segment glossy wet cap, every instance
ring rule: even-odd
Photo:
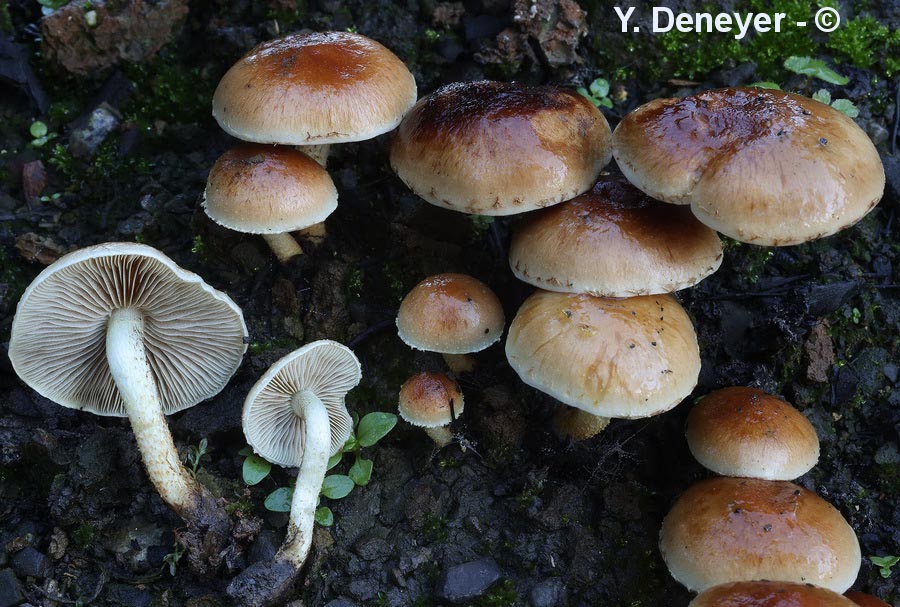
[[[688,607],[854,607],[853,602],[833,591],[808,584],[774,581],[743,581],[718,585],[703,592],[692,601]]]
[[[417,98],[415,79],[400,59],[384,46],[362,35],[348,32],[326,32],[322,33],[296,33],[258,45],[232,66],[219,83],[213,98],[213,115],[226,132],[243,141],[299,145],[331,144],[367,140],[394,129]]]
[[[323,222],[337,207],[337,191],[329,174],[321,165],[305,154],[292,148],[246,143],[231,148],[216,161],[209,174],[203,202],[204,211],[217,223],[235,231],[258,234],[278,234],[301,229]]]
[[[605,299],[588,295],[537,291],[524,302],[511,324],[506,343],[507,359],[522,381],[566,404],[597,416],[617,418],[636,418],[656,415],[674,407],[690,394],[696,384],[701,366],[695,331],[689,317],[676,299],[669,295],[646,296],[623,299]]]
[[[781,91],[753,88],[711,90],[680,99],[656,99],[636,109],[620,122],[614,134],[614,156],[627,179],[654,198],[678,204],[689,204],[698,219],[715,230],[745,243],[779,246],[796,244],[829,235],[856,223],[876,205],[883,193],[886,177],[878,154],[865,132],[843,113],[809,98]]]
[[[844,596],[852,601],[852,603],[860,607],[891,607],[890,604],[872,595],[857,591],[847,591]]]
[[[304,448],[303,419],[296,414],[292,405],[293,396],[307,389],[321,400],[328,412],[331,434],[330,455],[334,455],[345,443],[352,431],[353,423],[344,403],[345,395],[361,380],[361,368],[358,360],[350,349],[334,341],[320,340],[308,344],[279,359],[253,386],[245,400],[242,417],[242,425],[246,439],[256,453],[271,462],[288,467],[298,467],[302,461]]]
[[[440,427],[449,424],[460,416],[464,409],[464,398],[458,384],[444,373],[421,372],[411,377],[402,385],[399,395],[399,413],[404,420],[413,425],[426,428]]]
[[[731,387],[716,391],[704,397],[692,409],[687,419],[686,436],[692,454],[705,467],[721,475],[758,478],[772,480],[792,480],[808,472],[819,459],[819,441],[815,430],[807,418],[789,404],[756,388],[742,387]]]
[[[589,189],[611,157],[611,136],[609,127],[602,113],[577,92],[553,87],[530,87],[517,83],[480,81],[449,84],[419,101],[404,119],[392,140],[390,161],[395,171],[411,190],[431,204],[465,213],[487,215],[506,215],[520,213],[568,200]]]
[[[718,269],[722,260],[722,243],[715,232],[698,221],[688,209],[653,200],[625,181],[600,181],[589,191],[572,200],[531,214],[515,230],[508,259],[513,272],[520,280],[550,291],[585,293],[598,296],[621,297],[672,292],[692,286]]]
[[[481,351],[499,340],[503,333],[505,319],[501,303],[492,290],[479,280],[464,274],[444,273],[427,278],[414,287],[401,303],[396,321],[400,338],[412,348],[446,354],[465,354]]]
[[[152,247],[131,243],[107,243],[70,252],[43,270],[22,294],[12,326],[8,355],[18,376],[41,395],[63,406],[109,416],[126,416],[125,406],[108,366],[106,354],[107,322],[113,310],[131,307],[139,310],[144,322],[144,345],[148,363],[153,372],[164,414],[173,414],[218,394],[238,368],[246,348],[247,331],[240,309],[227,295],[210,287],[199,276],[176,265],[170,258]]]
[[[855,580],[861,564],[860,548],[854,531],[833,506],[815,494],[791,482],[717,477],[695,484],[678,498],[663,522],[660,534],[660,551],[673,577],[690,590],[699,591],[727,582],[766,579],[814,584],[842,594]]]

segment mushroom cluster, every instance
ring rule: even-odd
[[[300,230],[311,240],[324,239],[324,220],[337,208],[337,191],[325,167],[330,145],[367,140],[394,129],[417,99],[415,80],[402,61],[384,46],[360,34],[345,32],[293,34],[257,45],[228,70],[220,82],[213,97],[213,115],[224,130],[240,140],[258,145],[241,144],[224,154],[211,169],[202,206],[214,222],[237,231],[263,235],[278,259],[284,264],[304,252],[290,232]]]
[[[842,604],[840,595],[854,583],[862,561],[857,535],[836,508],[817,495],[789,481],[808,472],[819,458],[819,441],[810,422],[788,403],[754,388],[731,387],[712,392],[697,403],[688,416],[686,435],[692,453],[705,467],[727,476],[710,478],[691,487],[678,498],[663,521],[660,533],[660,551],[673,577],[689,589],[703,593],[694,602],[699,605],[731,604],[723,597],[766,596],[768,591],[760,586],[732,583],[770,580],[817,586],[815,590],[799,590],[780,584],[777,591],[810,593],[810,604]],[[734,604],[768,605],[764,602]]]

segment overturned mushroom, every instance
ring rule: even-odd
[[[285,540],[272,561],[255,563],[234,579],[227,588],[228,594],[242,605],[267,605],[284,598],[291,588],[308,554],[312,540],[315,510],[330,456],[338,452],[352,432],[352,421],[345,407],[344,397],[361,379],[360,363],[349,348],[330,340],[321,340],[306,345],[280,359],[255,384],[246,398],[242,418],[243,429],[248,442],[258,454],[269,461],[287,467],[299,467]]]
[[[46,268],[23,293],[13,324],[8,354],[17,373],[32,389],[63,406],[108,416],[128,416],[147,472],[161,497],[188,523],[188,532],[181,536],[196,569],[204,572],[206,559],[215,566],[230,524],[223,507],[183,468],[164,417],[192,406],[218,393],[237,369],[245,352],[247,332],[240,310],[228,296],[207,286],[200,277],[177,266],[172,260],[150,246],[128,243],[108,243],[72,252]]]
[[[452,434],[447,426],[461,415],[464,409],[464,400],[463,395],[457,383],[443,373],[435,373],[421,372],[408,379],[399,390],[399,412],[401,417],[410,424],[424,428],[425,432],[433,439],[438,448],[444,447],[452,442]]]

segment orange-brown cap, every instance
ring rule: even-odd
[[[680,403],[695,387],[699,373],[700,360],[695,331],[688,316],[676,299],[669,295],[646,296],[623,299],[605,299],[583,294],[558,293],[538,290],[524,302],[511,324],[506,344],[507,359],[522,381],[566,404],[597,416],[619,418],[640,418],[662,413]]]
[[[464,409],[464,398],[458,384],[443,373],[421,372],[411,377],[402,385],[399,395],[399,413],[404,420],[413,425],[426,428],[440,427],[449,424],[461,415]]]
[[[656,201],[625,181],[600,181],[589,191],[570,201],[536,212],[523,221],[514,234],[509,255],[510,266],[517,277],[527,283],[551,291],[587,293],[597,296],[618,297],[673,292],[693,285],[718,269],[722,260],[722,243],[715,232],[698,221],[688,209]]]
[[[713,392],[699,401],[691,411],[687,419],[686,436],[692,454],[702,465],[716,473],[729,476],[749,477],[773,480],[792,480],[808,472],[819,459],[819,441],[815,430],[807,418],[789,404],[756,388],[744,387],[730,387]]]
[[[854,607],[852,602],[833,591],[808,584],[774,581],[743,581],[722,584],[706,590],[692,601],[688,607]]]
[[[343,143],[369,139],[393,129],[416,100],[416,85],[413,77],[402,61],[381,44],[359,34],[344,32],[293,34],[258,45],[232,66],[219,83],[213,98],[213,115],[226,132],[244,141],[299,145]]]
[[[203,204],[206,213],[217,223],[235,231],[259,234],[277,234],[305,228],[323,221],[337,208],[337,191],[329,174],[322,166],[308,156],[292,148],[243,143],[225,152],[216,162],[209,173]]]
[[[702,591],[721,583],[764,579],[809,583],[841,593],[847,590],[855,580],[861,564],[860,548],[854,531],[833,506],[815,494],[791,482],[717,477],[697,483],[679,497],[663,522],[660,534],[660,551],[673,577],[692,591]]]
[[[530,87],[516,83],[478,81],[446,85],[418,102],[404,119],[394,137],[391,147],[391,166],[411,190],[431,204],[466,213],[489,215],[506,215],[520,213],[561,202],[588,190],[611,157],[611,133],[604,116],[588,101],[576,92],[552,87]]]
[[[741,88],[711,90],[680,99],[657,99],[640,107],[620,121],[614,136],[614,154],[622,171],[631,182],[653,197],[671,203],[690,204],[695,215],[705,224],[737,240],[762,245],[791,245],[829,235],[856,223],[877,204],[883,193],[886,178],[878,153],[865,132],[843,113],[807,97],[775,90]]]
[[[884,601],[872,595],[857,591],[847,591],[844,596],[851,600],[856,605],[863,607],[891,607],[891,605]]]
[[[481,351],[500,339],[506,321],[500,301],[491,289],[479,280],[464,274],[445,273],[429,277],[415,286],[401,303],[396,321],[400,338],[412,348],[446,354],[465,354]]]

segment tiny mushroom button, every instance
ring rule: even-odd
[[[444,373],[421,372],[408,379],[400,388],[398,409],[401,417],[410,424],[423,428],[439,448],[446,446],[452,442],[452,434],[447,426],[464,412],[464,398],[458,384]]]
[[[188,523],[189,531],[181,539],[196,537],[198,545],[189,548],[217,554],[227,536],[228,518],[222,507],[183,467],[163,416],[186,409],[219,393],[237,369],[246,349],[247,332],[241,311],[228,296],[207,286],[200,277],[177,266],[169,257],[148,246],[130,243],[107,243],[69,253],[45,269],[28,287],[20,300],[12,328],[9,357],[18,375],[37,392],[63,406],[106,416],[129,417],[147,473],[162,498]]]

